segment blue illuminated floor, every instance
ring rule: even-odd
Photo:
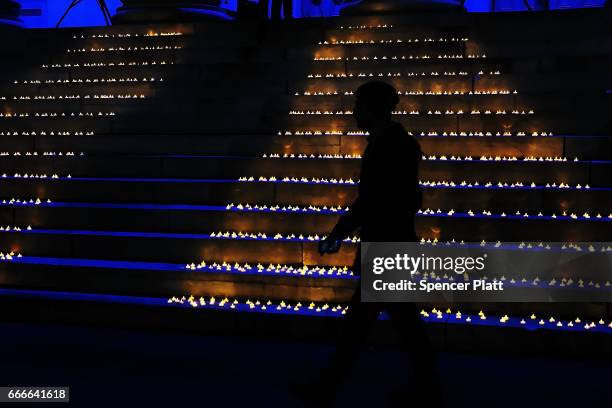
[[[107,328],[0,323],[0,349],[11,351],[4,353],[0,378],[0,384],[66,385],[71,387],[71,407],[200,407],[303,408],[286,390],[290,383],[305,381],[322,367],[332,349],[332,345],[263,339],[239,338],[136,331]],[[490,408],[541,407],[559,408],[608,406],[607,386],[611,363],[546,357],[538,358],[521,355],[443,353],[440,357],[439,366],[448,407]],[[346,386],[339,395],[336,407],[390,407],[385,398],[386,393],[411,381],[412,374],[403,366],[405,355],[397,350],[377,348],[364,349]]]

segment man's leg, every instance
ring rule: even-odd
[[[344,381],[350,372],[370,331],[380,312],[376,304],[361,303],[360,296],[356,295],[351,302],[349,310],[346,315],[341,332],[336,345],[336,348],[327,367],[323,372],[322,379],[326,382],[333,384],[334,391],[339,390],[342,386]]]
[[[343,385],[355,362],[372,325],[381,310],[376,304],[361,303],[359,287],[356,292],[349,306],[349,310],[345,316],[337,343],[328,365],[324,368],[317,379],[304,387],[298,386],[293,388],[294,394],[304,401],[319,407],[328,407],[332,405],[336,395]]]
[[[419,315],[417,306],[413,303],[389,303],[386,308],[390,318],[401,338],[411,357],[414,381],[409,394],[408,401],[415,400],[425,403],[431,408],[442,406],[442,390],[437,367],[437,357],[430,340],[424,323]]]
[[[303,400],[321,406],[331,406],[337,393],[343,385],[355,362],[363,345],[372,325],[380,313],[380,305],[373,303],[361,303],[361,288],[358,284],[350,303],[348,311],[343,319],[341,331],[337,340],[335,349],[328,364],[311,387],[318,389],[302,390],[294,389],[295,393]],[[353,271],[358,277],[361,273],[361,259],[360,250],[358,250],[353,266]]]

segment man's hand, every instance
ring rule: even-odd
[[[339,251],[342,241],[333,237],[328,237],[324,240],[320,241],[318,246],[318,250],[321,255],[337,253]]]

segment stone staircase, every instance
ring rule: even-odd
[[[357,282],[349,270],[359,239],[348,239],[338,255],[321,257],[315,247],[355,196],[360,158],[366,136],[355,128],[351,115],[353,90],[367,79],[385,79],[403,93],[394,118],[418,139],[425,154],[420,176],[424,191],[423,209],[417,216],[417,234],[428,241],[607,241],[612,223],[612,131],[609,113],[612,106],[612,34],[602,15],[582,10],[528,18],[522,29],[509,31],[523,15],[490,16],[491,22],[472,15],[355,17],[297,22],[283,33],[263,32],[250,22],[116,26],[111,28],[34,32],[20,44],[37,44],[38,55],[7,59],[0,68],[0,181],[1,185],[0,280],[4,300],[24,297],[150,305],[154,308],[183,306],[310,315],[341,316]],[[494,313],[522,316],[538,313],[569,319],[579,315],[591,319],[608,318],[608,306],[603,304],[486,305]],[[443,323],[454,317],[455,304],[450,312],[424,313],[424,318]],[[570,20],[585,31],[575,38],[562,27]],[[477,313],[484,305],[460,305],[466,313]],[[611,331],[605,323],[587,330]]]

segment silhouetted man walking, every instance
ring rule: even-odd
[[[414,217],[422,199],[418,183],[418,166],[422,156],[418,142],[408,134],[401,125],[391,120],[391,113],[399,102],[397,91],[390,84],[374,81],[360,86],[356,92],[354,117],[360,129],[368,131],[368,144],[362,156],[358,196],[347,213],[342,216],[327,239],[320,242],[318,252],[330,254],[338,251],[342,240],[359,228],[361,240],[365,242],[413,242],[417,240],[414,229]],[[432,407],[440,405],[440,391],[435,365],[435,356],[415,304],[411,303],[361,303],[360,288],[357,288],[349,308],[337,347],[328,366],[316,382],[306,387],[297,387],[293,390],[302,400],[317,406],[331,406],[337,393],[358,355],[360,347],[381,311],[385,310],[397,329],[404,343],[412,353],[413,376],[416,380],[405,401],[418,403],[409,405],[417,407]],[[359,252],[353,266],[355,273],[360,274],[361,261]],[[398,403],[403,400],[399,393],[394,402]]]

